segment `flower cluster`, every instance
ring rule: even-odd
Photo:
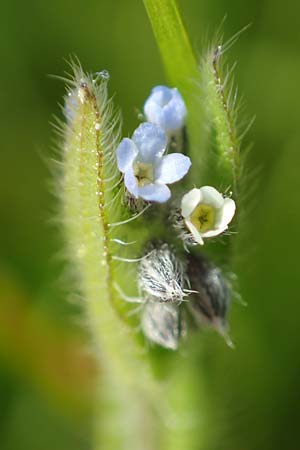
[[[117,149],[117,162],[119,170],[124,174],[124,182],[128,192],[136,199],[140,198],[147,201],[163,203],[170,199],[171,193],[167,185],[181,180],[187,173],[191,165],[190,158],[180,153],[166,154],[170,132],[180,129],[184,126],[187,111],[184,101],[177,89],[170,89],[164,86],[156,86],[144,105],[144,112],[147,122],[141,124],[135,131],[131,139],[127,138],[123,139]]]
[[[163,203],[169,200],[171,196],[171,191],[167,185],[174,183],[182,179],[189,171],[191,164],[190,158],[180,153],[173,153],[167,154],[169,135],[183,128],[187,114],[187,108],[181,95],[176,88],[171,89],[165,86],[156,86],[144,104],[144,112],[147,122],[142,123],[134,132],[131,139],[124,137],[117,149],[117,162],[119,170],[123,174],[125,186],[130,196],[136,199],[141,199],[145,201]],[[235,202],[230,198],[224,198],[214,187],[204,186],[199,189],[194,188],[184,195],[181,202],[181,213],[184,224],[192,242],[203,245],[205,238],[214,237],[224,232],[233,218],[235,211]]]
[[[179,339],[184,335],[188,322],[184,313],[191,313],[196,324],[209,324],[226,337],[226,315],[230,300],[230,292],[229,285],[222,275],[220,270],[201,255],[173,251],[173,247],[164,242],[159,244],[153,244],[150,252],[139,260],[137,284],[140,296],[137,301],[143,304],[141,315],[141,327],[144,334],[149,340],[166,348],[174,350],[178,348]],[[164,86],[156,86],[144,104],[144,117],[146,121],[140,124],[134,132],[131,138],[123,138],[117,149],[117,160],[118,170],[122,173],[129,203],[137,206],[145,202],[163,204],[171,198],[171,191],[168,185],[179,181],[187,175],[192,163],[189,157],[181,153],[172,151],[175,136],[179,136],[185,126],[187,109],[182,97],[177,89]],[[203,245],[205,239],[215,237],[226,231],[235,214],[236,206],[233,199],[225,196],[212,186],[193,187],[180,198],[177,194],[174,201],[167,206],[172,212],[165,215],[171,216],[178,236],[186,244]]]

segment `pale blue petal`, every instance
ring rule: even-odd
[[[162,203],[166,202],[170,197],[171,193],[169,189],[166,185],[154,183],[141,187],[138,188],[138,196],[144,199],[145,200],[157,202]]]
[[[153,88],[151,94],[149,98],[152,98],[156,103],[162,107],[166,105],[172,98],[173,94],[173,89],[167,87],[167,86],[160,85]]]
[[[182,128],[184,125],[187,113],[186,107],[182,97],[177,89],[173,89],[173,95],[172,99],[168,104],[164,106],[163,110],[164,124],[164,129],[169,131],[173,131]]]
[[[174,131],[183,127],[186,119],[187,111],[186,106],[182,97],[178,90],[175,88],[172,89],[165,86],[156,86],[152,91],[144,106],[144,114],[149,122],[157,124],[167,131]]]
[[[172,89],[165,86],[157,86],[152,89],[151,93],[144,105],[144,113],[148,122],[154,123],[164,128],[164,120],[163,107],[171,101],[172,97]]]
[[[159,161],[156,167],[155,174],[155,181],[158,182],[167,184],[176,182],[182,178],[186,175],[191,165],[191,161],[189,157],[186,156],[179,153],[174,153],[165,156]]]
[[[144,106],[144,114],[146,118],[147,121],[158,125],[164,128],[164,119],[162,107],[160,106],[156,100],[151,97],[146,101],[146,102]]]
[[[136,159],[141,162],[153,162],[156,157],[161,157],[165,151],[167,143],[167,138],[165,133],[163,129],[156,125],[151,123],[145,122],[140,125],[135,131],[132,138],[139,151]]]
[[[138,150],[135,144],[132,140],[128,138],[124,138],[119,145],[117,149],[117,161],[118,169],[122,172],[124,173],[130,167],[131,167],[133,162],[135,158],[138,153]]]
[[[125,185],[127,189],[131,194],[137,198],[138,198],[138,186],[136,176],[135,178],[134,173],[132,167],[131,167],[125,172],[124,181]]]

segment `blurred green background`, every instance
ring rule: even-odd
[[[53,1],[48,3],[31,0],[24,3],[13,0],[2,4],[0,24],[1,73],[0,237],[0,450],[78,450],[90,448],[92,403],[95,381],[95,365],[87,349],[87,338],[81,325],[80,307],[70,296],[62,275],[63,265],[60,255],[63,246],[58,227],[53,222],[57,205],[51,191],[49,161],[54,155],[53,115],[61,116],[59,104],[64,93],[64,84],[48,75],[64,75],[70,55],[77,55],[86,70],[93,72],[108,69],[111,75],[110,92],[115,94],[115,102],[123,108],[124,134],[130,133],[136,125],[136,114],[153,85],[165,83],[162,65],[141,0]],[[299,449],[300,391],[300,313],[299,282],[300,160],[300,112],[299,3],[294,0],[283,2],[276,0],[180,0],[179,5],[193,44],[199,55],[226,15],[223,27],[225,40],[248,24],[252,25],[231,49],[228,58],[231,63],[237,61],[236,79],[246,106],[246,119],[256,115],[256,120],[246,138],[246,143],[254,142],[247,164],[246,199],[248,213],[242,218],[237,243],[235,270],[240,279],[241,294],[249,306],[233,305],[230,321],[236,348],[233,352],[216,335],[206,336],[207,350],[199,360],[199,373],[204,374],[206,395],[219,433],[214,434],[214,427],[205,431],[212,436],[209,450]]]

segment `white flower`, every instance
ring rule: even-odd
[[[165,86],[157,86],[153,88],[151,93],[144,105],[144,113],[147,121],[158,125],[164,129],[168,133],[178,130],[184,126],[187,111],[186,106],[182,97],[178,90],[175,88],[169,88]]]
[[[124,138],[119,145],[117,149],[117,162],[119,170],[124,174],[124,181],[127,189],[135,198],[143,198],[144,200],[158,202],[162,203],[167,201],[172,194],[166,184],[170,184],[179,180],[185,176],[191,165],[190,158],[178,153],[169,154],[163,157],[167,144],[167,138],[163,129],[156,125],[145,122],[138,127],[133,134],[132,139]]]
[[[230,198],[225,198],[214,188],[209,186],[205,186],[198,189],[196,187],[183,196],[181,203],[181,213],[184,219],[185,224],[191,233],[195,241],[201,245],[205,244],[202,239],[217,236],[226,230],[234,215],[236,207],[234,201]]]

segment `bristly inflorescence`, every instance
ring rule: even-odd
[[[226,319],[231,300],[230,285],[229,280],[225,278],[220,269],[202,255],[194,255],[190,254],[188,257],[188,266],[187,271],[192,290],[188,307],[197,325],[208,325],[216,329],[220,334],[224,336],[228,344],[232,347],[232,343],[227,333],[227,323]]]
[[[120,327],[118,315],[114,319],[113,312],[116,308],[116,297],[113,285],[115,269],[114,257],[118,246],[114,239],[122,239],[117,224],[127,220],[129,214],[122,206],[121,201],[123,188],[116,162],[116,148],[120,140],[120,114],[116,112],[108,95],[108,78],[106,73],[91,75],[85,74],[80,65],[72,63],[73,75],[68,83],[64,109],[66,122],[63,128],[63,149],[59,193],[61,201],[63,222],[67,244],[68,258],[74,269],[74,280],[85,299],[87,318],[95,335],[99,334],[99,322],[105,334],[110,335],[110,328],[105,325],[109,322],[115,323],[115,328]],[[111,339],[110,344],[114,345],[115,340]]]
[[[221,54],[219,49],[213,53],[209,52],[204,68],[203,84],[207,83],[207,89],[209,117],[216,130],[216,138],[219,144],[219,159],[216,165],[214,180],[220,175],[219,186],[201,185],[201,178],[194,180],[189,172],[193,161],[184,134],[188,134],[187,122],[189,113],[182,95],[176,87],[158,86],[153,88],[144,105],[144,121],[138,125],[131,138],[120,139],[120,116],[112,113],[112,105],[107,96],[107,72],[101,72],[92,77],[85,74],[79,66],[75,68],[75,76],[69,87],[65,103],[66,130],[65,135],[65,156],[71,167],[64,180],[64,190],[76,193],[68,204],[66,216],[70,216],[77,207],[85,221],[72,226],[68,229],[80,239],[75,254],[81,262],[89,252],[98,253],[98,265],[106,267],[104,289],[108,289],[110,300],[122,315],[122,307],[117,307],[125,301],[136,301],[141,304],[139,318],[143,334],[150,341],[168,349],[177,350],[182,337],[195,327],[211,326],[226,336],[227,324],[226,319],[231,296],[230,284],[223,275],[221,269],[199,248],[205,244],[204,250],[213,237],[214,242],[229,229],[236,212],[236,200],[218,190],[226,178],[236,194],[237,164],[239,151],[235,135],[235,123],[231,118],[218,69]],[[87,234],[99,240],[88,241]],[[131,297],[126,291],[135,293],[136,297]],[[92,249],[92,241],[97,244]]]
[[[188,111],[178,89],[158,85],[152,91],[144,106],[144,116],[147,121],[141,124],[134,133],[132,140],[124,138],[117,149],[119,170],[123,173],[128,205],[132,210],[132,204],[137,206],[137,200],[151,205],[152,217],[160,222],[160,228],[168,228],[171,230],[162,233],[164,237],[159,245],[155,244],[147,256],[138,263],[137,278],[140,300],[144,305],[141,316],[142,330],[148,339],[168,348],[177,348],[181,334],[177,331],[188,328],[180,326],[186,311],[194,317],[194,323],[201,327],[209,325],[216,329],[225,336],[227,311],[230,303],[230,285],[224,278],[220,269],[199,252],[199,247],[214,237],[214,241],[228,229],[236,211],[235,201],[212,186],[193,187],[182,194],[181,179],[189,176],[189,169],[193,161],[186,156],[175,153],[167,154],[162,178],[158,176],[162,155],[173,150],[172,139],[183,133],[188,115]],[[222,113],[218,112],[225,119],[223,124],[219,124],[218,118],[214,118],[219,127],[218,140],[224,138],[224,151],[220,156],[223,167],[229,166],[232,185],[236,184],[236,161],[238,157],[238,148],[233,149],[234,140],[233,127],[224,92],[220,90],[220,77],[217,71],[220,55],[215,53],[213,60],[208,57],[208,64],[211,64],[212,77],[219,76],[215,94],[215,105],[223,108]],[[163,183],[169,183],[177,181],[174,191],[177,193],[172,202],[168,202],[172,193]],[[158,204],[165,203],[163,215]],[[184,153],[189,150],[183,145],[179,149]],[[152,241],[157,241],[157,237],[154,233]],[[161,183],[158,190],[156,183]],[[216,79],[212,78],[215,86]],[[220,184],[225,180],[221,179]]]
[[[146,337],[154,342],[173,350],[178,348],[180,339],[186,333],[188,320],[186,316],[191,316],[192,324],[200,327],[207,326],[214,328],[225,338],[227,343],[232,346],[231,341],[227,333],[227,314],[231,299],[229,280],[225,278],[220,269],[201,254],[182,253],[181,255],[176,255],[167,244],[155,244],[155,248],[138,265],[138,279],[142,306],[141,313],[141,326]]]
[[[140,291],[146,299],[154,300],[158,302],[169,303],[181,303],[186,295],[187,295],[184,290],[185,276],[184,264],[169,247],[165,242],[164,244],[157,246],[157,244],[139,264],[138,273],[138,283]]]

